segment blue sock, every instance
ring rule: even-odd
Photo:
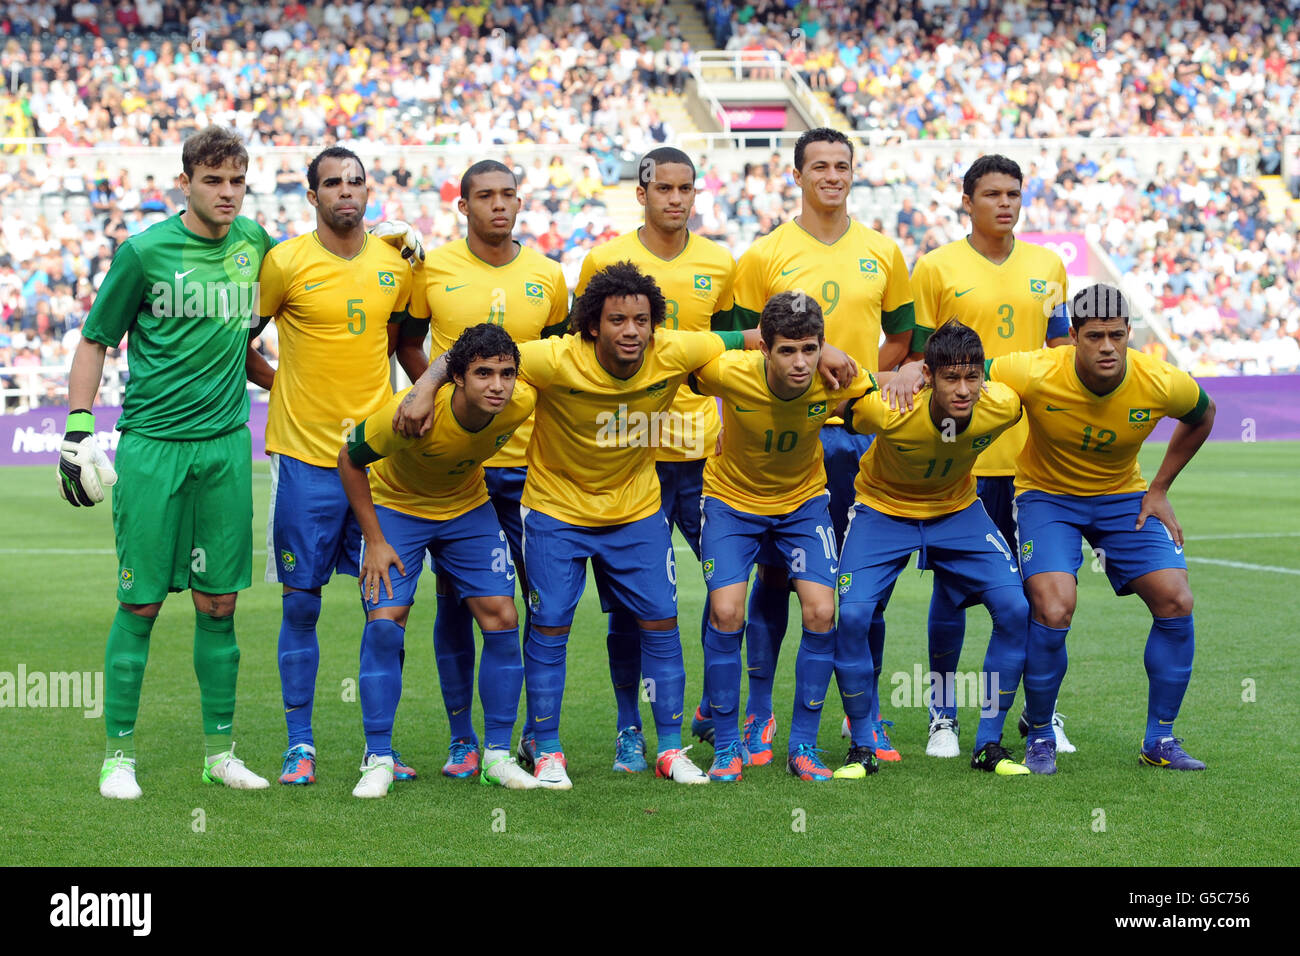
[[[874,739],[871,726],[872,690],[874,667],[868,636],[874,605],[867,602],[852,602],[839,605],[840,617],[835,639],[834,668],[846,715],[850,720],[852,745],[874,747]]]
[[[992,617],[993,627],[981,674],[981,708],[974,748],[976,754],[985,744],[999,741],[1002,737],[1006,717],[1014,702],[1024,667],[1026,653],[1029,606],[1020,585],[996,587],[985,592],[982,598]]]
[[[965,611],[954,606],[945,589],[936,582],[932,592],[928,622],[928,637],[930,672],[940,678],[932,688],[930,702],[932,711],[936,714],[955,719],[957,712],[955,694],[955,675],[964,641],[965,623]]]
[[[512,737],[524,675],[519,646],[519,632],[517,627],[508,630],[483,631],[483,649],[479,677],[479,696],[483,707],[485,732],[484,737],[485,749],[510,750]]]
[[[790,754],[801,744],[816,745],[822,707],[834,669],[836,629],[823,632],[810,631],[805,626],[796,659],[795,676],[795,700],[788,745]]]
[[[772,687],[781,644],[788,625],[789,609],[789,592],[784,586],[779,589],[767,586],[759,576],[755,581],[748,601],[748,618],[745,634],[745,639],[749,685],[749,699],[746,706],[746,715],[756,715],[761,726],[772,714]]]
[[[367,752],[380,756],[391,756],[393,723],[402,688],[400,657],[405,629],[392,620],[378,619],[366,623],[361,640],[359,692],[366,742]]]
[[[706,625],[704,637],[704,677],[705,685],[704,702],[710,706],[710,713],[715,723],[715,753],[739,740],[739,717],[738,713],[742,665],[741,644],[744,628],[731,632],[718,631],[711,623]]]
[[[656,728],[658,753],[681,747],[681,728],[684,711],[685,674],[679,629],[674,628],[669,631],[640,630],[642,657],[642,672],[651,685],[651,707]]]
[[[524,705],[524,713],[521,730],[521,738],[535,735],[535,730],[532,719],[532,712],[527,703],[528,688],[526,679],[521,699]],[[525,616],[523,626],[520,633],[520,642],[521,652],[526,655],[526,645],[531,629],[531,612],[525,600]]]
[[[639,629],[635,616],[626,610],[618,609],[608,615],[607,647],[610,673],[617,707],[617,730],[635,726],[640,727],[639,697],[641,672],[641,651],[639,643]]]
[[[468,739],[477,745],[478,740],[473,727],[472,713],[475,654],[472,615],[464,602],[454,596],[439,594],[437,598],[437,612],[433,632],[435,658],[444,705],[449,720],[451,741]]]
[[[871,714],[872,720],[879,721],[881,717],[879,690],[879,682],[883,664],[883,646],[885,639],[885,623],[882,609],[877,605],[872,617],[868,633],[868,638],[873,663],[872,696]]]
[[[1051,722],[1057,696],[1068,666],[1066,639],[1069,630],[1050,627],[1033,619],[1031,614],[1027,630],[1026,660],[1023,678],[1025,701],[1025,716],[1029,726],[1028,740],[1055,739]]]
[[[1150,747],[1163,738],[1174,736],[1173,725],[1178,713],[1192,673],[1194,653],[1194,624],[1192,615],[1174,618],[1154,617],[1144,653],[1144,662],[1149,681],[1149,701],[1144,747]]]
[[[278,642],[278,658],[289,748],[301,744],[314,745],[312,729],[312,715],[315,685],[319,661],[319,649],[316,628],[321,606],[321,595],[306,591],[290,591],[282,595],[282,620]]]
[[[560,712],[565,688],[567,643],[570,634],[552,636],[543,634],[534,627],[530,629],[529,638],[523,652],[525,677],[528,690],[527,705],[531,716],[538,752],[555,752],[561,750],[559,736]]]
[[[701,719],[712,719],[713,716],[708,704],[707,683],[702,688],[698,712]],[[703,608],[700,633],[702,646],[705,642],[705,636],[709,625],[710,601],[707,592]]]

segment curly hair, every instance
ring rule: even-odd
[[[650,305],[652,329],[659,327],[666,319],[666,300],[656,281],[642,272],[631,261],[622,261],[608,266],[592,276],[583,294],[575,300],[570,317],[570,331],[591,342],[597,338],[601,315],[606,299],[646,295]]]

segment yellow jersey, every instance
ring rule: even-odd
[[[686,248],[673,259],[663,260],[646,248],[637,229],[591,249],[583,261],[575,295],[582,295],[593,273],[620,261],[629,261],[656,280],[666,299],[665,328],[686,331],[705,331],[731,327],[732,291],[735,263],[728,251],[713,241],[688,233]],[[710,454],[716,443],[720,422],[715,402],[682,388],[678,393],[672,409],[675,413],[656,453],[657,461],[687,461],[705,457],[685,448],[676,424],[680,421],[693,421],[704,430],[705,455]]]
[[[431,318],[432,343],[431,356],[447,351],[466,328],[486,322],[502,326],[517,344],[563,333],[567,330],[568,292],[560,265],[531,248],[519,245],[517,256],[504,266],[494,266],[477,257],[469,248],[467,240],[462,239],[442,245],[427,257],[423,269],[424,295]],[[490,467],[522,467],[525,463],[525,452],[532,430],[531,421],[516,431],[515,436],[490,462]]]
[[[654,332],[639,370],[628,379],[617,378],[598,363],[593,342],[572,334],[522,344],[520,374],[539,390],[534,437],[527,450],[528,476],[521,505],[571,524],[592,527],[628,523],[653,515],[660,507],[659,483],[654,466],[655,450],[661,440],[677,390],[688,374],[720,355],[731,342],[711,332],[676,332],[660,328]],[[690,435],[691,422],[678,422],[689,447],[703,443],[703,435]]]
[[[967,238],[947,244],[919,258],[912,271],[912,287],[915,298],[916,329],[913,338],[913,351],[922,351],[930,334],[954,317],[980,335],[986,359],[1043,347],[1047,339],[1069,336],[1069,319],[1065,304],[1069,283],[1063,262],[1057,254],[1042,246],[1016,240],[1009,258],[997,265],[975,250]],[[1028,435],[1028,421],[1024,419],[985,450],[973,470],[977,477],[1014,475],[1016,459]]]
[[[765,303],[778,292],[802,290],[816,300],[824,312],[826,341],[849,354],[857,363],[872,372],[878,371],[879,347],[882,335],[913,330],[914,324],[912,287],[901,251],[894,241],[854,220],[841,238],[828,244],[814,237],[792,220],[754,242],[738,261],[734,286],[736,327],[755,328]]]
[[[392,429],[392,418],[410,388],[395,394],[383,408],[361,423],[348,445],[349,458],[360,467],[370,465],[369,480],[374,503],[410,515],[440,521],[453,519],[485,503],[489,499],[482,465],[507,443],[515,430],[532,416],[537,394],[527,383],[517,380],[511,400],[479,431],[469,431],[457,420],[451,406],[455,384],[442,385],[435,397],[433,426],[423,437],[405,438]]]
[[[1020,394],[1029,420],[1028,440],[1017,461],[1016,493],[1032,490],[1075,496],[1096,496],[1144,491],[1147,487],[1136,458],[1140,447],[1161,417],[1175,417],[1195,424],[1204,414],[1210,399],[1190,375],[1165,362],[1131,349],[1127,350],[1125,376],[1119,386],[1103,397],[1090,392],[1080,380],[1075,367],[1075,346],[1017,353],[991,360],[990,377]]]
[[[812,498],[826,493],[826,476],[819,433],[837,404],[845,399],[862,396],[876,385],[869,371],[861,368],[856,378],[842,390],[830,391],[817,372],[801,396],[787,400],[777,397],[768,386],[765,359],[759,350],[724,353],[687,377],[691,388],[701,394],[722,399],[723,434],[721,454],[708,458],[703,477],[703,494],[717,498],[735,510],[762,515],[787,515]]]
[[[339,447],[356,423],[371,415],[390,398],[389,324],[404,322],[412,287],[412,269],[392,246],[367,235],[360,253],[346,260],[326,250],[314,231],[279,244],[265,255],[259,277],[259,314],[277,321],[281,357],[270,395],[265,451],[284,454],[316,466],[335,467]]]
[[[977,481],[971,471],[978,456],[1000,435],[1022,417],[1021,400],[1011,388],[994,383],[976,399],[969,424],[960,432],[935,425],[930,412],[931,389],[918,393],[913,409],[890,409],[877,390],[852,404],[849,416],[852,429],[860,434],[876,433],[877,437],[863,457],[855,483],[856,501],[888,515],[909,519],[931,519],[959,512],[975,502]]]

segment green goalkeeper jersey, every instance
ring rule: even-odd
[[[262,257],[275,243],[259,224],[238,216],[223,239],[207,239],[187,230],[177,214],[126,240],[118,250],[96,298],[82,332],[84,338],[116,348],[128,332],[127,355],[129,373],[119,430],[161,439],[194,440],[220,436],[247,422],[249,413],[245,366],[248,331],[258,320],[257,283]]]

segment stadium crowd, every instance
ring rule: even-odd
[[[520,176],[524,201],[516,236],[559,262],[572,289],[588,249],[616,234],[600,195],[619,176],[624,152],[640,153],[674,136],[645,99],[649,87],[680,88],[690,53],[664,4],[508,5],[289,4],[260,7],[146,3],[6,5],[0,122],[9,136],[40,135],[78,146],[175,145],[193,127],[223,122],[242,130],[254,151],[246,210],[280,240],[312,228],[303,171],[256,147],[340,142],[393,144],[368,171],[373,193],[366,220],[407,219],[435,246],[463,233],[455,203],[461,170],[444,159],[410,164],[397,156],[403,144],[452,143],[472,149],[577,143],[577,150],[504,157]],[[1062,120],[1056,128],[1039,128],[1022,102],[1015,118],[934,116],[919,126],[900,125],[908,137],[1199,132],[1241,132],[1241,148],[1201,152],[1144,176],[1131,155],[1043,149],[1026,167],[1022,230],[1085,232],[1137,281],[1139,303],[1164,317],[1176,339],[1174,357],[1196,375],[1257,374],[1300,370],[1300,224],[1292,211],[1275,220],[1250,178],[1279,165],[1279,116],[1300,111],[1296,73],[1300,44],[1284,3],[1208,4],[1193,21],[1166,4],[1101,5],[1087,16],[1061,4],[1002,4],[997,18],[947,17],[944,3],[819,4],[792,11],[779,1],[731,10],[729,46],[757,41],[770,49],[800,25],[791,57],[834,58],[824,79],[838,90],[852,84],[844,54],[869,75],[867,95],[884,110],[921,95],[931,104],[1031,88],[1052,75],[1037,111]],[[0,176],[0,198],[28,214],[6,217],[0,231],[0,368],[66,367],[94,293],[118,243],[184,203],[179,187],[116,169],[93,158],[23,156]],[[852,209],[858,218],[897,238],[907,262],[968,231],[960,209],[960,175],[972,155],[931,163],[918,150],[908,164],[859,155]],[[739,170],[702,156],[693,229],[736,255],[800,210],[790,156],[775,155]],[[4,402],[8,410],[56,401],[60,378],[10,374],[2,386],[25,392]],[[1106,45],[1077,43],[1079,32],[1103,14],[1112,27]],[[868,49],[854,52],[852,32],[879,20],[903,28],[871,31]],[[1159,63],[1141,60],[1158,28],[1173,38]],[[1151,96],[1158,106],[1124,119],[1111,107]],[[1089,90],[1067,101],[1050,92],[1067,83]],[[1263,46],[1242,44],[1270,22]],[[125,369],[110,355],[109,377]],[[940,22],[945,42],[929,42]],[[903,66],[921,73],[904,83]]]

